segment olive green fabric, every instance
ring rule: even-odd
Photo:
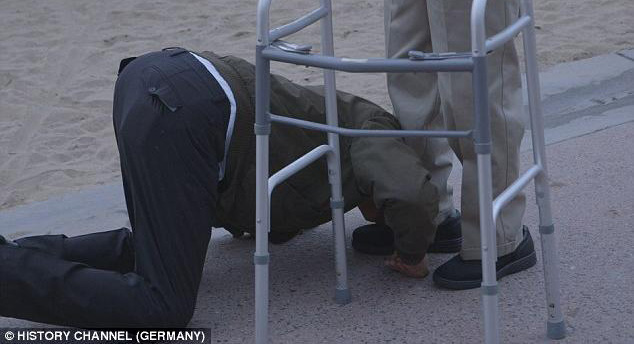
[[[438,214],[438,194],[420,160],[402,138],[351,138],[341,136],[340,142],[343,190],[346,212],[371,195],[377,207],[384,210],[387,224],[394,228],[396,249],[406,258],[420,259],[433,239],[435,229],[428,225]],[[221,57],[203,51],[202,56],[210,60],[227,81],[234,92],[237,104],[236,124],[230,145],[226,173],[221,186],[221,195],[218,207],[219,225],[233,232],[254,232],[255,212],[255,143],[253,131],[255,70],[253,65],[241,59],[229,56]],[[271,231],[291,233],[316,226],[331,220],[330,190],[325,159],[320,159],[278,186],[273,193],[271,203]],[[278,115],[325,123],[325,107],[322,87],[302,87],[282,77],[273,75],[271,79],[271,112]],[[328,143],[325,133],[273,123],[270,138],[270,174],[274,173],[319,145]],[[378,106],[359,97],[342,92],[337,92],[339,125],[346,128],[380,129],[401,129],[397,119]]]

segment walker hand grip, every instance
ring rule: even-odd
[[[413,50],[408,52],[409,60],[442,60],[454,58],[459,58],[470,57],[472,53],[459,53],[455,52],[435,53],[428,53],[420,51]]]
[[[275,40],[271,45],[280,49],[284,51],[289,52],[301,54],[309,54],[312,49],[312,45],[302,44],[298,44],[285,41],[281,40]]]

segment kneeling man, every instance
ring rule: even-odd
[[[60,325],[84,327],[184,327],[192,317],[212,227],[223,227],[236,235],[254,231],[255,205],[254,66],[236,57],[220,57],[210,52],[195,53],[175,47],[123,61],[115,88],[113,114],[126,201],[132,231],[125,228],[69,238],[63,235],[27,237],[12,242],[0,237],[0,315]],[[345,204],[346,211],[365,203],[364,209],[378,208],[384,215],[384,223],[394,231],[394,253],[387,261],[388,266],[409,276],[424,277],[428,272],[424,258],[437,230],[422,224],[434,222],[438,212],[437,192],[417,156],[400,138],[353,138],[341,137],[341,154]],[[330,220],[330,196],[325,161],[318,161],[278,186],[271,199],[272,240],[285,241],[302,229],[314,227]],[[303,87],[274,75],[271,79],[271,109],[273,113],[319,122],[325,119],[324,98],[320,87]],[[327,139],[324,133],[274,124],[270,141],[270,165],[272,174]],[[368,129],[401,129],[396,119],[378,106],[347,93],[338,92],[338,107],[341,127]]]

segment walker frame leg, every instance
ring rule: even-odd
[[[342,193],[341,168],[339,135],[334,133],[328,133],[328,142],[332,149],[332,153],[328,155],[328,174],[331,187],[331,198],[332,220],[334,242],[336,277],[335,300],[338,304],[348,304],[351,300],[351,296],[348,285],[347,274],[346,244],[345,239],[344,204]],[[324,76],[326,119],[328,125],[338,126],[338,120],[335,73],[334,70],[324,69]],[[321,6],[329,12],[321,21],[321,39],[323,54],[329,56],[334,56],[334,49],[331,4],[331,0],[321,0]]]
[[[258,45],[256,53],[256,118],[254,128],[256,140],[256,249],[254,255],[255,277],[255,343],[260,344],[268,343],[269,334],[268,323],[269,288],[269,266],[268,235],[270,227],[270,203],[268,192],[269,170],[269,151],[270,117],[269,113],[270,99],[270,62],[262,57],[261,52],[264,46]]]
[[[493,218],[492,177],[491,158],[491,136],[489,112],[486,55],[474,56],[474,68],[472,76],[475,124],[474,141],[474,147],[477,158],[478,184],[478,195],[480,224],[482,271],[483,277],[481,287],[484,321],[485,343],[490,344],[499,343],[499,326],[498,293],[496,273],[497,248],[496,241],[496,230]]]
[[[541,244],[548,317],[547,324],[547,337],[551,339],[563,339],[566,335],[566,329],[560,302],[560,287],[558,266],[559,262],[552,218],[550,195],[550,187],[548,181],[545,147],[544,130],[539,81],[539,72],[537,67],[535,33],[534,25],[528,25],[522,35],[525,55],[527,87],[534,160],[535,164],[542,167],[542,172],[535,177],[535,186],[536,200],[539,213],[539,227]],[[532,0],[521,0],[521,12],[534,19],[533,5]]]

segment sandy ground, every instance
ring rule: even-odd
[[[0,210],[86,186],[116,181],[119,177],[118,160],[111,122],[111,101],[117,66],[120,59],[169,46],[181,46],[193,49],[210,49],[220,53],[230,53],[252,60],[253,54],[256,0],[215,1],[189,0],[186,6],[169,1],[2,0],[0,14],[0,151]],[[539,58],[542,67],[634,47],[634,3],[630,0],[536,0]],[[336,49],[339,56],[363,57],[383,55],[383,2],[379,0],[334,1],[335,15]],[[383,75],[339,75],[338,87],[367,97],[389,108]],[[273,7],[274,23],[282,23],[299,15],[306,9],[314,7],[315,0],[296,0],[291,7],[288,1],[276,1]],[[276,70],[296,81],[308,83],[320,83],[320,74],[317,70],[276,65]],[[314,28],[296,37],[298,41],[316,43],[318,30]]]

